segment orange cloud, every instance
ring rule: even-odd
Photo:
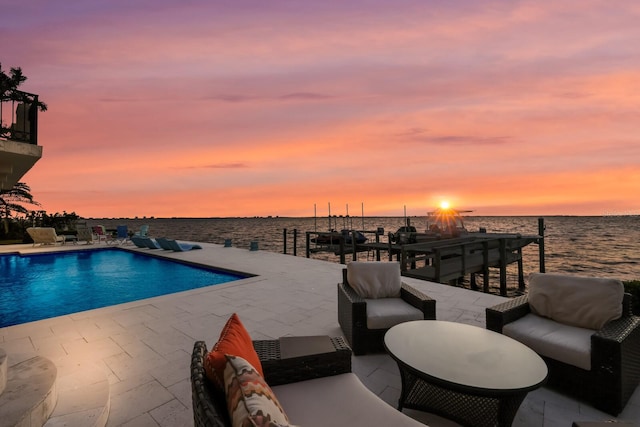
[[[315,4],[225,5],[158,3],[152,12],[133,4],[115,7],[50,9],[49,19],[38,18],[19,5],[6,10],[12,31],[4,31],[3,66],[22,66],[29,79],[24,89],[38,93],[51,108],[40,116],[40,142],[44,148],[43,158],[24,178],[47,211],[74,210],[84,216],[210,216],[309,215],[313,208],[332,203],[338,211],[365,203],[365,213],[401,215],[404,207],[418,215],[432,209],[444,197],[479,214],[600,214],[610,206],[621,212],[638,212],[637,114],[640,61],[633,44],[640,36],[636,4],[611,5],[592,0],[549,4],[537,2],[429,3],[424,2]]]

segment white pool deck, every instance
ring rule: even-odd
[[[337,320],[337,285],[344,265],[301,257],[202,243],[203,249],[186,252],[152,251],[159,255],[257,275],[239,281],[4,328],[0,328],[0,347],[7,351],[10,366],[37,354],[51,359],[58,367],[60,372],[81,371],[90,365],[103,372],[109,384],[110,406],[107,426],[193,426],[189,369],[190,357],[194,341],[205,340],[209,346],[214,344],[224,323],[234,311],[238,314],[254,339],[271,339],[288,335],[343,335]],[[570,427],[573,421],[591,421],[614,420],[612,416],[544,387],[530,393],[521,406],[513,426]],[[437,318],[485,327],[485,308],[505,300],[500,297],[410,278],[404,280],[437,300]],[[364,384],[390,405],[396,407],[401,385],[397,366],[387,354],[353,356],[353,370]],[[57,411],[67,411],[56,425],[85,425],[97,415],[83,415],[87,410],[69,405]],[[21,251],[30,252],[84,249],[84,245],[67,245],[58,247],[46,246],[16,245],[0,247],[0,253]],[[640,424],[640,391],[636,390],[630,402],[617,419]],[[440,425],[440,420],[419,411],[404,411],[420,421]],[[85,401],[92,388],[65,385],[82,391]],[[153,251],[126,245],[130,250]]]

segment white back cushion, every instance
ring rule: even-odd
[[[613,279],[584,277],[555,274],[534,273],[529,276],[529,302],[532,312],[540,316],[546,317],[567,325],[590,329],[599,330],[609,321],[620,318],[622,314],[622,303],[624,295],[624,287],[621,281]]]
[[[347,280],[349,284],[360,297],[373,299],[378,298],[394,298],[400,296],[401,288],[401,282],[400,265],[396,262],[367,262],[353,261],[347,265]]]

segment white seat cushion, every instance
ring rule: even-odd
[[[591,337],[596,331],[588,329],[567,325],[531,313],[519,319],[504,326],[502,333],[526,345],[539,354],[561,362],[587,370],[591,370]]]
[[[400,298],[384,298],[382,299],[365,299],[367,310],[367,329],[387,329],[400,323],[415,320],[424,320],[424,313]]]
[[[347,426],[402,426],[425,427],[424,425],[402,413],[379,398],[362,384],[355,374],[351,373],[343,374],[276,386],[272,388],[292,424],[306,427]]]
[[[45,244],[54,244],[66,241],[63,235],[58,236],[56,233],[54,228],[50,227],[27,227],[27,232],[30,236],[34,242],[34,244],[38,243]]]

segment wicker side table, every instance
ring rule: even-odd
[[[342,337],[316,336],[303,336],[299,337],[284,337],[277,340],[254,340],[253,344],[260,359],[266,381],[270,386],[274,386],[294,382],[351,372],[351,350]]]

